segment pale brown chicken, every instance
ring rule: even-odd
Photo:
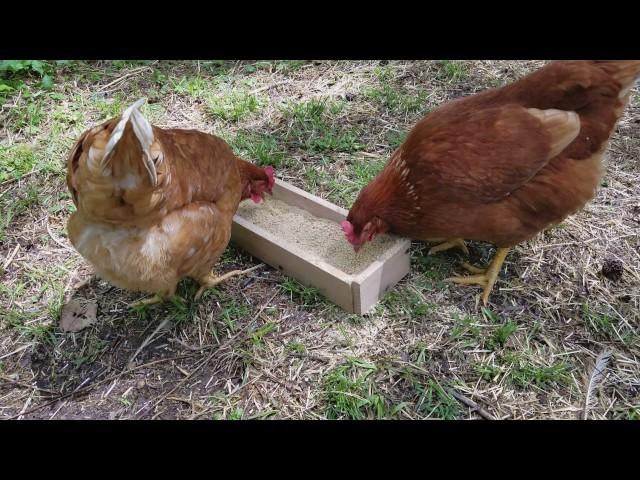
[[[640,74],[640,61],[556,61],[511,84],[447,103],[423,118],[412,130],[405,141],[393,154],[384,169],[359,195],[343,225],[345,234],[356,250],[380,233],[388,232],[418,240],[445,242],[431,249],[430,253],[458,246],[466,251],[464,239],[491,242],[498,246],[497,252],[486,271],[466,264],[465,268],[476,275],[448,279],[460,284],[477,284],[484,287],[483,300],[486,304],[502,265],[511,247],[558,223],[584,206],[594,195],[602,174],[602,158],[616,124],[629,100],[630,91]]]
[[[98,275],[117,287],[156,294],[152,298],[136,303],[151,304],[175,295],[177,283],[187,276],[201,283],[196,299],[207,289],[230,277],[247,271],[233,271],[219,277],[212,276],[212,269],[230,241],[232,219],[241,200],[247,198],[260,203],[265,192],[270,192],[274,183],[272,167],[261,168],[235,156],[228,145],[220,138],[196,130],[162,129],[151,125],[138,110],[145,99],[141,99],[126,110],[121,117],[112,119],[83,133],[68,155],[67,182],[77,209],[71,216],[68,223],[69,239],[78,252],[93,265]]]

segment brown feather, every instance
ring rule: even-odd
[[[118,287],[154,293],[172,293],[181,278],[190,277],[200,281],[208,275],[229,242],[232,220],[244,193],[256,181],[266,181],[267,177],[262,168],[249,169],[244,161],[235,156],[228,145],[220,138],[194,130],[152,128],[154,140],[149,149],[157,179],[155,187],[144,163],[141,146],[129,122],[108,160],[103,164],[104,149],[119,119],[115,118],[85,132],[75,144],[68,157],[67,182],[77,208],[68,223],[69,237],[72,244],[96,269],[98,274]]]
[[[585,205],[594,195],[601,176],[601,160],[611,134],[628,100],[628,93],[621,96],[640,75],[640,61],[555,61],[512,84],[453,101],[443,105],[418,122],[382,171],[360,194],[347,216],[357,236],[372,218],[384,226],[380,229],[418,240],[437,238],[460,238],[493,242],[501,247],[509,247],[530,238],[551,224],[558,223]]]

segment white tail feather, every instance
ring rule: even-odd
[[[154,140],[153,133],[151,125],[141,113],[136,108],[132,112],[131,121],[133,128],[134,132],[141,144],[144,151],[148,152]]]
[[[587,420],[589,408],[591,407],[591,400],[593,393],[604,377],[605,370],[613,352],[610,350],[605,350],[598,355],[595,362],[594,368],[588,380],[586,387],[585,404],[583,412],[583,419]]]
[[[131,116],[131,121],[134,132],[140,143],[143,151],[143,162],[153,186],[157,185],[157,172],[156,167],[151,157],[150,148],[154,139],[151,125],[137,109],[134,109]]]
[[[138,112],[138,108],[147,101],[145,98],[141,98],[125,110],[122,115],[120,120],[114,129],[109,139],[105,148],[102,160],[102,167],[105,168],[112,153],[115,147],[121,138],[124,132],[127,123],[131,117],[132,114],[135,110],[144,120],[148,124],[142,115]],[[137,132],[136,135],[140,141],[144,150],[144,144]],[[151,138],[153,142],[153,137],[152,133],[147,138]],[[135,132],[135,125],[134,130]]]

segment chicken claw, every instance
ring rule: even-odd
[[[459,276],[455,277],[450,277],[444,280],[449,281],[459,284],[474,285],[479,285],[484,287],[483,296],[482,296],[485,307],[488,301],[489,296],[497,279],[499,272],[510,249],[508,248],[499,248],[486,270],[475,267],[465,262],[462,266],[467,270],[477,274],[464,277]]]
[[[199,299],[207,288],[210,288],[215,286],[231,277],[245,274],[255,270],[263,266],[264,265],[257,265],[245,270],[235,270],[227,273],[218,277],[216,277],[210,274],[206,277],[200,281],[201,285],[200,289],[195,293],[194,299],[197,300]]]
[[[463,262],[461,265],[464,269],[471,273],[476,274],[485,274],[487,270],[487,269],[480,268],[472,265],[467,262]]]
[[[469,251],[463,239],[461,238],[452,238],[454,239],[449,239],[444,242],[437,245],[433,247],[428,251],[428,255],[432,255],[438,252],[447,250],[452,248],[457,247],[461,249],[465,255],[469,255]]]
[[[149,298],[139,300],[128,305],[131,308],[135,308],[143,306],[147,306],[163,302],[169,298],[173,296],[173,294],[161,295],[163,294],[156,294]]]

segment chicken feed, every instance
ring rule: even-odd
[[[262,204],[256,204],[249,200],[242,202],[237,212],[241,217],[264,229],[286,243],[291,246],[291,250],[302,252],[306,255],[322,261],[348,274],[357,274],[363,271],[393,245],[394,241],[389,235],[382,235],[367,243],[356,253],[344,236],[339,224],[323,218],[316,217],[302,209],[288,204],[280,200],[268,198]]]

